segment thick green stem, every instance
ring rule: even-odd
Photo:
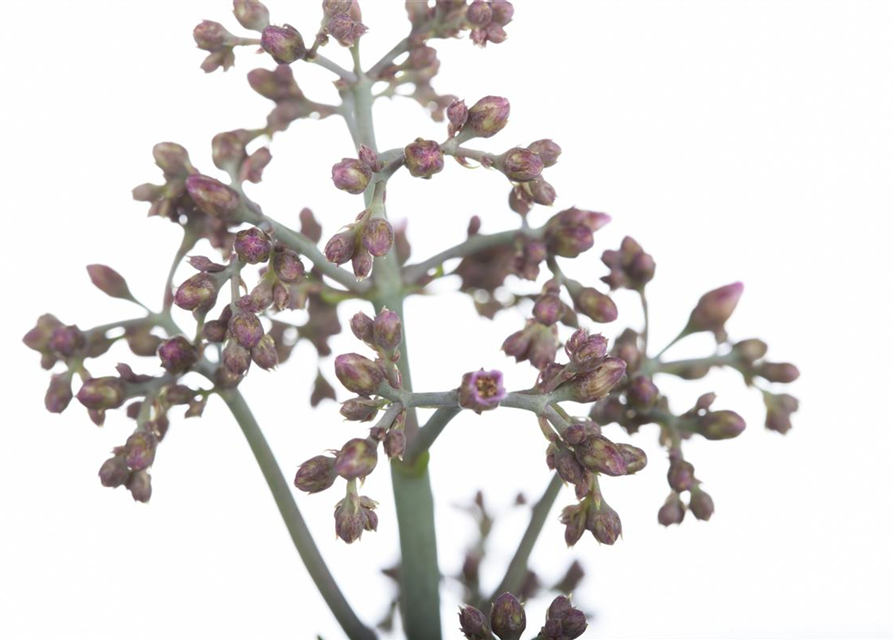
[[[283,476],[273,453],[242,395],[236,390],[227,390],[220,393],[242,430],[260,467],[295,546],[312,579],[348,638],[352,640],[375,640],[376,634],[359,620],[342,593],[325,563],[294,500],[291,489]]]

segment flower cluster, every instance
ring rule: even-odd
[[[459,616],[460,630],[467,640],[493,640],[494,635],[501,640],[519,640],[527,627],[527,622],[523,604],[511,593],[506,592],[497,597],[492,604],[489,620],[483,612],[470,605],[460,606]],[[563,595],[555,598],[547,609],[545,623],[540,630],[537,637],[546,640],[573,640],[581,636],[588,627],[585,614],[580,610],[574,607],[569,598]]]

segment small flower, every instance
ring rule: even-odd
[[[459,405],[463,408],[472,410],[479,414],[487,410],[496,409],[507,394],[503,386],[503,376],[501,372],[496,370],[488,371],[481,370],[464,374],[459,390]]]
[[[428,178],[441,171],[444,167],[444,155],[441,146],[435,141],[418,138],[412,143],[406,146],[404,150],[405,164],[411,175],[415,177]]]

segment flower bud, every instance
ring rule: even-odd
[[[504,128],[507,123],[510,112],[510,103],[504,97],[488,96],[479,100],[469,109],[466,125],[476,136],[488,138],[494,135]]]
[[[372,420],[377,415],[379,408],[379,403],[371,399],[358,396],[358,397],[349,399],[342,404],[340,412],[347,420],[363,422]]]
[[[515,185],[509,193],[509,206],[511,210],[523,216],[530,212],[532,208],[533,197],[523,185]]]
[[[558,144],[549,139],[542,139],[528,145],[527,149],[539,156],[543,163],[543,167],[549,167],[556,164],[562,150]]]
[[[458,400],[459,406],[465,409],[470,409],[481,415],[482,411],[496,409],[503,398],[507,395],[503,385],[502,373],[496,370],[488,371],[481,370],[464,374],[458,393]]]
[[[158,440],[154,433],[147,431],[137,431],[128,438],[124,446],[124,459],[128,467],[135,471],[144,469],[150,466],[153,462],[155,457]]]
[[[532,180],[541,174],[543,169],[543,163],[539,156],[529,150],[516,147],[506,152],[502,157],[501,162],[497,163],[497,167],[510,179],[519,182],[523,182]]]
[[[492,636],[487,621],[486,617],[481,611],[470,605],[463,605],[459,610],[460,632],[469,640],[492,640]]]
[[[405,164],[411,175],[415,177],[428,178],[441,171],[444,167],[444,155],[441,146],[435,141],[418,138],[404,148]]]
[[[231,46],[235,43],[236,39],[223,25],[213,21],[204,20],[193,29],[193,37],[199,49],[214,52],[226,47]]]
[[[169,372],[173,374],[180,374],[189,370],[198,360],[198,353],[194,346],[183,336],[177,336],[161,343],[158,349],[158,355],[161,361],[161,366]]]
[[[546,640],[574,640],[582,635],[588,626],[585,615],[580,610],[573,607],[570,601],[566,596],[560,595],[554,599],[547,611],[545,624],[539,633]]]
[[[725,410],[710,412],[698,419],[698,432],[705,438],[709,440],[719,440],[730,439],[736,437],[742,433],[746,425],[742,417],[733,411]]]
[[[194,170],[190,162],[187,150],[182,146],[178,144],[170,142],[157,143],[153,148],[153,156],[157,166],[163,171],[166,177],[182,177],[187,175]]]
[[[25,334],[22,340],[27,347],[33,350],[40,352],[46,351],[49,347],[49,342],[54,331],[57,327],[62,326],[61,322],[51,314],[43,314],[38,319],[35,326]]]
[[[89,409],[100,410],[119,408],[126,399],[126,389],[123,381],[116,377],[102,377],[86,379],[76,397],[80,403]]]
[[[354,335],[360,340],[370,345],[374,342],[373,332],[374,330],[374,321],[363,312],[359,312],[350,318],[350,327]]]
[[[394,312],[385,308],[376,317],[373,323],[373,341],[376,346],[386,351],[390,351],[396,349],[400,344],[402,340],[402,324],[398,315]]]
[[[554,467],[561,479],[570,484],[575,485],[583,480],[584,474],[584,469],[569,449],[559,446],[554,453],[553,461]]]
[[[653,257],[649,254],[645,253],[641,246],[632,238],[628,236],[623,239],[619,251],[609,250],[604,251],[601,260],[610,270],[610,274],[602,278],[612,289],[625,288],[640,291],[644,289],[645,285],[653,279],[656,267]]]
[[[233,249],[241,260],[249,264],[265,263],[269,258],[273,246],[271,237],[262,230],[256,227],[240,231],[236,235],[233,245]]]
[[[698,487],[693,487],[689,505],[689,509],[696,518],[704,521],[708,521],[714,513],[714,504],[710,495],[702,490]]]
[[[692,489],[694,485],[694,468],[692,464],[680,458],[676,458],[671,460],[667,476],[669,485],[676,493]]]
[[[475,0],[467,7],[465,16],[468,23],[475,26],[484,27],[488,25],[492,19],[492,10],[490,4],[482,0]]]
[[[130,349],[135,355],[150,357],[156,355],[158,348],[163,340],[159,337],[151,334],[152,327],[147,325],[139,325],[134,327],[129,327],[125,331],[124,337],[127,342]]]
[[[406,446],[406,437],[404,429],[390,429],[385,436],[384,445],[384,450],[389,458],[393,458],[402,459]]]
[[[507,0],[492,0],[490,4],[492,11],[492,21],[499,25],[504,26],[511,22],[514,11],[513,5]]]
[[[214,217],[223,218],[232,214],[238,209],[240,202],[240,197],[234,190],[213,178],[198,174],[194,174],[186,178],[185,184],[188,193],[197,206],[205,213]]]
[[[514,595],[507,592],[497,597],[492,606],[490,620],[492,631],[502,640],[519,640],[526,627],[526,616],[522,605]]]
[[[264,334],[261,338],[257,345],[251,349],[251,356],[253,361],[261,368],[265,370],[270,370],[275,368],[278,364],[278,352],[274,338],[268,334]]]
[[[102,291],[111,297],[129,300],[133,300],[133,297],[124,278],[116,271],[104,265],[94,264],[87,266],[88,274],[93,284]]]
[[[365,163],[353,158],[344,158],[342,161],[333,165],[331,174],[334,185],[339,189],[355,195],[363,193],[371,180],[372,176],[372,172],[369,166]]]
[[[574,301],[576,310],[596,322],[603,323],[610,323],[617,319],[617,309],[615,304],[610,297],[590,287],[585,287],[574,294]]]
[[[340,13],[330,17],[326,25],[326,31],[330,35],[344,47],[350,47],[354,45],[357,39],[366,33],[369,29],[363,24],[355,20],[349,15],[345,13]]]
[[[748,364],[752,364],[765,356],[768,350],[768,346],[764,341],[757,339],[748,339],[737,342],[733,346],[732,352],[736,355],[743,361]]]
[[[227,373],[234,377],[238,377],[248,371],[251,361],[251,355],[249,350],[239,344],[234,340],[228,340],[223,351],[223,366]]]
[[[386,220],[382,218],[373,218],[364,223],[361,235],[361,240],[365,249],[374,257],[381,257],[388,254],[394,242],[394,232],[390,223]]]
[[[336,376],[345,388],[360,395],[367,396],[374,394],[382,382],[384,375],[378,364],[358,354],[350,353],[337,356],[335,360],[335,368]]]
[[[51,333],[48,343],[49,350],[58,354],[65,358],[71,357],[85,346],[86,342],[85,334],[75,325],[61,325],[54,328]]]
[[[791,414],[797,411],[799,407],[799,402],[795,397],[785,393],[779,394],[774,394],[766,392],[764,395],[764,401],[767,411],[765,424],[766,428],[783,434],[790,430],[792,426],[791,419]]]
[[[620,476],[626,474],[627,464],[626,458],[618,446],[603,436],[596,436],[588,439],[583,443],[575,448],[575,454],[578,461],[589,470],[611,476]]]
[[[790,363],[780,363],[762,362],[757,369],[757,375],[770,382],[781,383],[790,383],[796,381],[799,377],[799,371],[797,367]]]
[[[262,32],[265,27],[269,26],[269,12],[265,5],[257,0],[234,0],[233,5],[233,12],[238,22],[246,29]]]
[[[672,492],[665,503],[660,509],[658,513],[658,520],[660,524],[667,527],[673,524],[679,524],[683,521],[685,514],[685,506],[680,498],[678,493]]]
[[[362,280],[368,277],[371,273],[373,265],[373,259],[372,255],[364,246],[360,245],[356,250],[351,258],[351,264],[354,274],[358,280]]]
[[[622,533],[622,526],[619,516],[616,511],[609,506],[606,502],[602,501],[598,508],[590,509],[587,524],[587,529],[591,532],[598,542],[609,545],[613,545]]]
[[[52,413],[62,413],[68,406],[73,397],[71,386],[71,375],[68,371],[64,373],[53,374],[48,388],[45,395],[45,406],[48,411]]]
[[[626,391],[627,401],[632,408],[641,411],[646,411],[652,408],[656,402],[659,396],[659,390],[650,378],[643,376],[637,376],[630,382]]]
[[[264,334],[264,329],[258,317],[252,313],[244,313],[240,312],[235,314],[230,321],[228,329],[230,334],[238,344],[246,349],[252,349],[259,343]]]
[[[100,482],[103,486],[113,488],[124,485],[128,480],[131,474],[129,469],[122,456],[116,455],[103,463],[99,471]]]
[[[145,503],[149,501],[152,493],[151,478],[147,471],[141,470],[131,474],[127,482],[127,488],[130,492],[134,501]]]
[[[284,103],[304,100],[303,94],[295,81],[291,68],[285,65],[281,65],[272,71],[264,69],[254,69],[248,73],[247,78],[252,89],[262,96],[278,103]]]
[[[351,10],[352,0],[323,0],[322,4],[324,13],[330,16],[340,14],[346,14]]]
[[[551,206],[557,197],[556,191],[552,185],[540,177],[538,177],[526,183],[526,186],[534,202],[541,205],[547,206]]]
[[[367,439],[355,438],[348,441],[337,454],[334,464],[334,469],[336,473],[347,480],[360,479],[364,478],[373,471],[377,464],[377,442]]]
[[[565,525],[565,540],[568,547],[574,546],[582,536],[586,529],[587,511],[585,504],[575,504],[564,508],[560,517],[560,522]]]
[[[287,65],[305,57],[306,49],[302,38],[299,32],[288,24],[281,27],[275,26],[268,26],[263,29],[261,39],[261,47],[278,63]]]
[[[468,108],[463,100],[454,100],[447,109],[446,113],[449,123],[449,136],[452,137],[463,127],[468,118]]]
[[[325,256],[328,261],[339,265],[343,264],[351,260],[354,254],[356,245],[356,233],[355,228],[351,227],[336,234],[330,238],[325,247]]]
[[[585,403],[593,402],[605,397],[619,382],[624,376],[626,369],[626,363],[618,358],[608,357],[592,371],[565,384],[561,389],[567,388],[567,400]]]
[[[360,539],[366,525],[366,517],[359,505],[359,497],[354,494],[350,494],[337,504],[335,511],[336,535],[346,543],[350,544]]]
[[[298,469],[294,481],[294,485],[300,490],[311,494],[320,492],[325,490],[332,486],[337,478],[337,474],[334,469],[335,459],[329,456],[318,455],[302,463]]]
[[[690,316],[686,329],[690,333],[704,331],[711,331],[720,339],[725,339],[724,324],[734,312],[744,288],[742,283],[738,282],[710,291],[702,296]]]
[[[565,310],[564,304],[558,296],[554,294],[546,294],[538,297],[533,309],[533,315],[536,320],[547,326],[555,324],[561,317]]]
[[[275,252],[273,258],[272,267],[277,278],[283,282],[291,284],[300,281],[305,275],[305,268],[297,253],[289,249],[282,249]]]

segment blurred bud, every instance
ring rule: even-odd
[[[315,218],[312,211],[308,208],[303,208],[300,213],[299,216],[301,224],[301,233],[308,237],[312,242],[317,243],[322,239],[322,229],[318,222]]]
[[[467,7],[465,16],[468,23],[475,26],[484,27],[488,25],[492,19],[492,10],[489,3],[482,0],[475,0]]]
[[[158,356],[161,361],[161,366],[169,372],[173,374],[180,374],[189,370],[198,360],[198,353],[195,347],[183,336],[176,336],[161,343],[158,349]]]
[[[340,411],[341,415],[347,420],[365,422],[373,419],[377,414],[380,407],[378,402],[361,396],[349,399],[342,404]]]
[[[351,260],[354,254],[356,246],[356,233],[355,229],[352,225],[351,227],[332,236],[327,243],[325,247],[325,255],[328,261],[340,265],[345,263]]]
[[[87,266],[88,275],[95,286],[111,297],[129,300],[133,300],[133,297],[124,278],[116,271],[104,265],[95,264]]]
[[[463,605],[459,610],[460,632],[469,640],[493,640],[486,617],[481,611],[470,605]]]
[[[565,525],[565,540],[568,547],[572,547],[579,541],[586,529],[587,515],[587,508],[585,503],[579,503],[564,508],[560,517],[560,522]]]
[[[374,344],[374,321],[363,312],[359,312],[350,318],[350,327],[354,335],[360,340],[370,345]]]
[[[103,486],[113,488],[124,485],[128,480],[131,474],[129,469],[122,456],[116,455],[103,463],[99,471],[100,482]]]
[[[252,349],[259,343],[264,334],[264,329],[259,319],[255,314],[251,313],[240,312],[233,315],[228,327],[229,333],[235,340],[238,344],[246,349]]]
[[[212,140],[212,159],[216,167],[225,171],[236,170],[246,157],[245,146],[251,139],[251,135],[246,129],[238,129],[232,131],[222,132],[215,135]]]
[[[234,0],[233,5],[233,12],[237,20],[244,28],[261,32],[269,25],[269,11],[262,3],[256,0]]]
[[[797,367],[790,363],[779,363],[763,362],[757,368],[756,374],[770,382],[781,383],[790,383],[796,381],[799,377],[799,371]]]
[[[362,280],[368,277],[371,273],[373,265],[373,256],[364,246],[360,245],[355,251],[351,258],[351,264],[354,274],[358,280]]]
[[[785,393],[779,394],[775,394],[764,392],[764,402],[767,410],[765,425],[767,429],[783,434],[788,432],[792,428],[791,415],[799,409],[799,401],[793,396]]]
[[[381,312],[377,314],[373,324],[373,341],[376,346],[386,351],[390,351],[397,348],[400,344],[402,340],[402,324],[398,315],[385,307]]]
[[[268,334],[264,334],[261,338],[257,345],[251,349],[251,355],[252,359],[261,369],[268,370],[274,369],[278,364],[278,353],[276,344],[274,338]]]
[[[352,0],[323,0],[322,4],[324,13],[329,16],[339,14],[346,14],[351,10]]]
[[[48,343],[48,349],[65,358],[71,357],[85,346],[86,342],[86,338],[82,331],[75,325],[58,325],[52,331]]]
[[[622,526],[619,516],[615,510],[602,500],[598,507],[590,509],[587,524],[587,529],[591,532],[598,542],[609,545],[613,545],[622,533]]]
[[[51,380],[44,399],[46,409],[52,413],[62,413],[68,406],[73,397],[71,385],[71,373],[67,372],[52,375]]]
[[[596,436],[588,439],[583,443],[575,447],[575,454],[579,462],[589,470],[611,476],[620,476],[626,474],[627,464],[626,458],[618,446],[603,436]]]
[[[497,166],[509,179],[520,182],[532,180],[541,174],[543,169],[543,163],[539,156],[529,150],[516,147],[504,153]]]
[[[656,402],[659,396],[659,390],[650,378],[645,376],[636,376],[629,384],[626,390],[627,403],[633,408],[639,411],[646,411],[652,408]]]
[[[709,440],[719,440],[730,439],[736,437],[742,433],[746,426],[742,417],[733,411],[725,410],[709,412],[705,415],[698,418],[698,432],[705,438]]]
[[[476,136],[488,138],[494,135],[504,128],[507,123],[510,112],[510,103],[504,97],[488,96],[479,100],[469,109],[466,125]]]
[[[463,127],[468,118],[468,108],[463,100],[454,100],[447,109],[446,113],[449,123],[449,136],[452,137]]]
[[[526,627],[526,616],[522,605],[514,595],[507,592],[497,597],[492,606],[490,621],[492,631],[502,640],[519,640]]]
[[[250,87],[262,96],[278,103],[304,99],[303,94],[295,81],[293,73],[287,65],[281,65],[271,71],[264,69],[254,69],[248,73],[247,77]]]
[[[692,488],[691,497],[689,505],[689,509],[696,518],[704,521],[708,521],[714,513],[714,504],[710,495],[696,486]]]
[[[130,349],[135,355],[150,357],[155,355],[162,341],[160,337],[151,334],[152,326],[145,324],[132,327],[128,327],[125,331],[124,337],[127,342]]]
[[[606,396],[619,382],[623,378],[626,368],[626,363],[618,358],[608,357],[593,370],[563,385],[560,389],[566,389],[567,399],[573,401],[585,403],[594,402]]]
[[[617,309],[615,304],[611,298],[591,287],[585,287],[574,292],[573,300],[576,310],[596,322],[603,323],[610,323],[617,319]]]
[[[545,624],[540,633],[544,640],[574,640],[582,635],[588,626],[585,615],[582,611],[573,607],[568,597],[561,595],[554,599],[547,611]]]
[[[411,175],[415,177],[428,178],[441,171],[444,167],[444,155],[441,146],[435,141],[418,138],[404,148],[405,164]]]
[[[302,38],[299,32],[288,24],[281,27],[275,26],[268,26],[262,30],[261,46],[279,64],[290,64],[295,61],[304,58],[306,54],[306,49]]]
[[[294,485],[300,490],[311,494],[320,492],[325,490],[332,486],[337,478],[337,474],[334,469],[335,459],[329,456],[318,455],[302,463],[299,467],[294,480]]]
[[[248,371],[251,361],[251,355],[249,350],[239,344],[234,340],[228,340],[223,351],[223,368],[232,376],[238,377]]]
[[[679,524],[683,521],[685,514],[685,506],[678,493],[674,492],[670,494],[665,503],[660,509],[658,513],[658,520],[660,524],[667,527],[673,524]]]
[[[610,270],[610,274],[602,278],[613,290],[620,288],[642,291],[647,283],[653,279],[656,267],[653,257],[649,254],[645,253],[641,246],[632,238],[628,236],[623,239],[619,251],[607,250],[602,254],[602,261]]]
[[[594,244],[593,233],[608,223],[611,219],[606,214],[571,208],[558,213],[547,222],[545,238],[550,251],[559,256],[572,258],[589,249]]]
[[[372,172],[369,166],[365,163],[357,159],[351,158],[344,158],[342,161],[333,165],[331,174],[334,185],[339,189],[355,195],[363,193],[371,180],[372,176]]]
[[[743,284],[738,282],[715,289],[703,295],[692,312],[686,327],[686,332],[691,333],[703,331],[711,331],[716,335],[718,340],[724,340],[726,335],[723,327],[734,311],[743,292]]]
[[[237,39],[220,24],[212,21],[204,20],[193,29],[193,37],[199,49],[211,52],[214,52],[226,47],[230,47],[237,42]]]
[[[540,177],[538,177],[526,183],[526,186],[532,200],[537,204],[547,206],[551,206],[557,197],[556,191],[552,185]]]
[[[499,25],[504,26],[511,22],[513,16],[514,10],[512,3],[507,0],[491,0],[490,4],[492,12],[492,21]]]
[[[373,218],[364,223],[361,235],[361,240],[366,250],[374,257],[381,257],[388,254],[394,242],[394,232],[390,223],[386,220],[382,218]]]
[[[127,489],[129,490],[134,501],[145,503],[149,501],[152,493],[151,478],[148,472],[144,470],[139,470],[131,474],[127,482]]]
[[[406,446],[406,437],[404,429],[390,429],[385,436],[384,445],[384,450],[389,458],[393,458],[402,459]]]
[[[170,142],[157,143],[153,148],[153,156],[156,164],[164,173],[166,177],[184,177],[194,170],[190,162],[187,150],[182,146],[178,144]]]
[[[641,449],[632,445],[623,443],[616,444],[626,463],[626,474],[629,475],[637,473],[646,467],[647,463],[647,457],[645,452]]]
[[[186,178],[185,186],[190,196],[197,206],[205,213],[214,217],[223,218],[232,214],[239,208],[240,198],[237,192],[214,178],[198,174],[194,174]]]
[[[335,360],[335,369],[336,375],[344,387],[351,391],[360,395],[367,396],[375,393],[383,379],[384,375],[378,364],[360,355],[353,353],[338,355]]]
[[[549,167],[555,165],[562,151],[558,144],[551,140],[547,139],[542,139],[528,145],[527,149],[539,156],[543,163],[543,167]]]
[[[509,193],[509,206],[511,210],[523,216],[527,214],[532,209],[533,199],[532,194],[528,192],[524,185],[515,185]]]
[[[369,29],[363,24],[355,20],[346,13],[340,13],[331,16],[326,25],[326,31],[330,35],[340,44],[345,47],[350,47],[354,45],[357,39],[366,33]]]
[[[677,493],[689,490],[694,486],[694,468],[692,464],[680,458],[673,458],[669,467],[667,477],[669,486]]]
[[[460,407],[472,410],[479,414],[487,410],[495,409],[506,395],[501,372],[496,370],[488,371],[481,370],[464,374],[458,393],[458,402]]]
[[[768,346],[764,341],[757,339],[748,339],[737,342],[733,346],[732,353],[738,356],[744,363],[751,364],[765,356],[768,350]]]
[[[50,338],[57,327],[62,326],[61,322],[54,316],[50,314],[43,314],[38,319],[35,326],[25,334],[22,340],[27,347],[38,352],[42,352],[48,350]]]
[[[249,264],[265,263],[269,258],[272,248],[272,240],[269,235],[257,227],[253,227],[248,229],[240,231],[236,234],[233,245],[233,249],[241,260]]]
[[[147,431],[138,431],[129,436],[124,446],[125,461],[130,469],[135,471],[144,469],[150,466],[153,462],[155,457],[158,440],[154,433]]]
[[[533,315],[535,319],[545,325],[553,325],[560,319],[565,310],[564,304],[558,296],[554,294],[546,294],[538,297],[533,309]]]
[[[126,390],[123,381],[116,377],[102,377],[85,380],[76,397],[81,404],[89,409],[100,410],[111,409],[120,407],[126,399]]]

